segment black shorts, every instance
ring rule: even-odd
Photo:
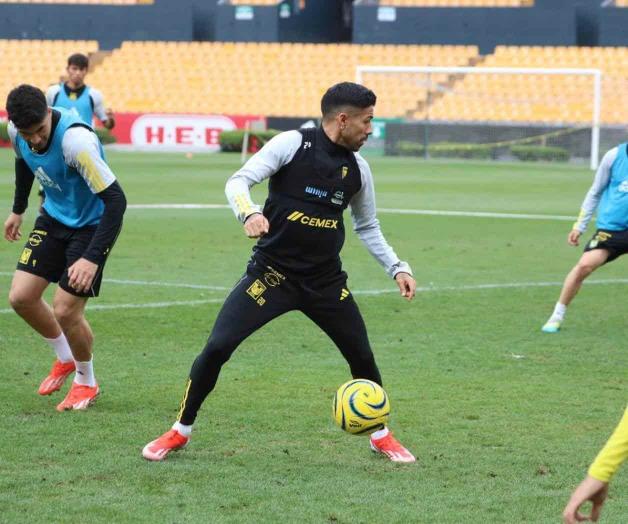
[[[50,282],[58,282],[60,287],[72,295],[82,297],[98,297],[102,277],[104,262],[99,267],[90,291],[80,293],[68,286],[68,268],[84,254],[97,228],[96,225],[79,228],[70,228],[44,213],[37,218],[33,229],[29,236],[18,262],[17,269],[39,276]]]
[[[597,249],[603,249],[609,251],[609,256],[605,263],[610,262],[622,255],[628,252],[628,230],[612,231],[598,229],[590,241],[586,245],[583,252],[586,252]]]

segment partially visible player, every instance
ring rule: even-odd
[[[35,176],[43,186],[46,196],[41,215],[37,219],[19,259],[10,290],[9,301],[14,310],[49,343],[56,355],[51,371],[39,388],[39,395],[48,395],[60,389],[67,377],[76,370],[73,384],[64,400],[57,406],[57,410],[86,409],[100,392],[94,375],[92,357],[93,333],[84,315],[87,299],[98,295],[105,262],[121,228],[126,202],[125,196],[104,158],[102,146],[92,128],[75,115],[62,109],[48,107],[43,91],[29,85],[22,85],[9,92],[6,105],[9,121],[9,135],[16,153],[15,168],[16,185],[13,209],[4,224],[4,237],[10,241],[20,240],[23,216],[28,204],[28,198]],[[54,294],[52,309],[41,296],[51,282],[60,283]]]
[[[59,82],[50,86],[46,92],[46,99],[49,106],[61,107],[70,110],[80,117],[83,121],[92,127],[95,114],[105,128],[111,130],[115,125],[114,113],[110,107],[105,109],[103,96],[100,91],[84,83],[89,67],[89,58],[85,55],[77,53],[70,56],[67,61],[66,74],[59,78]],[[41,185],[38,192],[40,199],[40,207],[43,206],[45,195]]]
[[[550,317],[541,329],[545,333],[555,333],[560,330],[568,306],[579,291],[584,280],[599,267],[628,252],[628,144],[622,144],[607,152],[603,158],[597,171],[592,185],[583,202],[579,216],[568,236],[567,240],[570,245],[577,246],[581,235],[585,231],[593,214],[597,208],[597,230],[591,240],[586,244],[583,255],[566,277],[557,303]]]
[[[85,84],[85,77],[88,71],[89,63],[88,57],[79,53],[69,56],[66,70],[67,74],[65,82],[60,82],[49,87],[46,93],[46,99],[49,106],[66,108],[80,117],[83,121],[91,126],[93,122],[94,115],[100,120],[105,128],[112,129],[115,125],[114,115],[112,109],[104,107],[103,97],[100,91]]]
[[[171,430],[144,447],[143,455],[146,459],[158,461],[187,444],[200,407],[207,396],[214,388],[221,369],[242,341],[272,320],[289,311],[300,310],[328,335],[346,359],[353,377],[369,379],[381,385],[382,380],[371,349],[362,315],[347,285],[347,274],[343,271],[339,255],[345,239],[343,211],[350,206],[355,230],[371,254],[396,282],[402,297],[411,301],[415,294],[416,284],[409,265],[399,259],[382,234],[376,214],[373,178],[368,163],[357,153],[370,136],[376,96],[372,91],[361,85],[345,82],[329,88],[321,100],[323,120],[321,127],[281,133],[270,141],[227,181],[226,190],[228,199],[247,236],[259,239],[245,273],[230,293],[217,317],[207,344],[193,364],[178,418]],[[396,462],[415,462],[415,457],[393,437],[386,427],[370,435],[370,448]],[[252,202],[249,188],[268,179],[268,197],[263,210]]]
[[[574,491],[563,513],[564,524],[574,524],[578,522],[589,520],[596,522],[599,518],[604,503],[607,496],[609,483],[619,467],[628,457],[628,407],[621,420],[613,433],[590,467],[587,476]],[[591,512],[589,516],[581,514],[579,509],[587,500],[592,502]]]

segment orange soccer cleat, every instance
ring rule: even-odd
[[[43,396],[52,394],[54,392],[59,390],[63,385],[68,376],[75,371],[75,365],[74,361],[63,363],[56,358],[48,375],[41,383],[38,390],[38,394]]]
[[[83,410],[88,408],[95,400],[99,394],[99,389],[98,385],[93,386],[81,385],[74,382],[73,383],[68,393],[63,401],[56,407],[57,411],[76,410]]]
[[[411,463],[416,461],[416,458],[394,438],[390,431],[386,436],[378,439],[371,437],[370,440],[370,446],[373,451],[377,453],[381,453],[387,456],[391,461],[396,462]]]
[[[188,443],[190,438],[183,435],[173,428],[160,437],[148,443],[142,450],[142,454],[145,459],[153,461],[163,461],[171,451],[176,451],[185,447]]]

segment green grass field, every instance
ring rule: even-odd
[[[562,279],[580,255],[564,241],[572,222],[561,218],[535,219],[380,213],[381,228],[400,256],[412,263],[421,291],[410,305],[397,296],[396,287],[350,232],[344,251],[344,264],[361,308],[392,405],[392,430],[420,459],[415,466],[397,466],[369,452],[367,439],[342,433],[330,420],[334,389],[349,378],[347,366],[331,342],[302,315],[293,312],[273,322],[244,343],[224,369],[216,389],[203,406],[189,448],[160,464],[141,459],[141,447],[171,426],[192,360],[203,346],[228,288],[241,276],[252,246],[229,209],[128,209],[122,235],[107,265],[101,296],[87,313],[96,335],[95,366],[103,396],[86,412],[60,414],[53,409],[67,389],[46,399],[35,392],[52,361],[52,351],[3,303],[0,307],[1,397],[0,522],[319,523],[556,523],[570,493],[618,421],[626,404],[628,357],[624,277],[627,260],[621,259],[596,273],[571,306],[562,333],[548,336],[539,331],[556,301]],[[411,159],[372,158],[379,208],[575,216],[592,178],[590,171],[572,166],[472,163],[427,163]],[[109,160],[132,204],[195,203],[224,205],[223,182],[238,166],[237,155],[195,156],[110,153]],[[628,470],[615,477],[602,522],[628,522]],[[0,293],[6,298],[14,265],[23,246],[2,242],[0,252]],[[8,215],[13,191],[13,162],[9,150],[1,150],[0,205]],[[266,189],[260,186],[253,194],[261,203]],[[25,229],[33,223],[34,196]]]

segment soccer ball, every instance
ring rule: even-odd
[[[354,379],[340,386],[333,399],[333,417],[337,425],[349,433],[357,435],[362,434],[369,434],[383,428],[389,419],[390,411],[390,403],[386,394],[382,387],[372,381],[364,379]]]

